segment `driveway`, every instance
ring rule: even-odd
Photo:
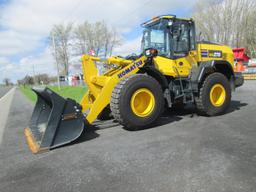
[[[236,191],[251,192],[256,191],[256,89],[256,81],[247,81],[244,86],[240,88],[233,94],[231,106],[225,115],[214,117],[208,117],[198,116],[192,106],[187,106],[185,110],[165,113],[156,127],[139,131],[127,131],[112,121],[95,122],[95,131],[86,132],[76,143],[53,150],[47,153],[36,155],[31,154],[25,142],[23,130],[27,125],[33,108],[32,104],[16,89],[13,99],[0,150],[0,191],[9,192],[31,191],[36,192],[47,191],[51,192],[56,191],[106,192],[110,191],[125,192],[176,192],[205,191],[209,192],[226,191]]]

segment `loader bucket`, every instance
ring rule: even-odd
[[[85,123],[85,119],[80,105],[71,99],[65,99],[54,92],[48,88],[41,89],[37,88],[32,90],[37,94],[37,102],[34,109],[28,128],[25,128],[25,134],[27,142],[30,148],[33,153],[37,153],[49,150],[56,147],[69,143],[73,141],[79,137],[83,131]]]

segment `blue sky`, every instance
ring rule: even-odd
[[[141,31],[140,24],[144,21],[158,15],[169,14],[175,14],[181,17],[190,17],[192,13],[192,9],[195,2],[194,0],[160,0],[156,1],[150,0],[100,0],[96,1],[82,0],[46,0],[42,1],[36,0],[0,0],[0,84],[5,77],[9,78],[14,82],[28,74],[33,76],[33,66],[35,69],[36,74],[41,73],[48,73],[55,76],[56,72],[53,58],[47,42],[47,38],[52,26],[55,24],[71,22],[80,23],[86,20],[92,22],[103,20],[111,26],[115,27],[120,33],[123,39],[123,45],[113,50],[117,54],[121,54],[125,55],[140,50],[140,44]],[[71,66],[71,73],[74,72]]]

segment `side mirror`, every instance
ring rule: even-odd
[[[149,48],[144,51],[144,55],[149,58],[152,58],[157,56],[158,54],[158,53],[157,49],[151,48]]]

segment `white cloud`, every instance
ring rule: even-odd
[[[8,78],[6,77],[11,78],[14,82],[20,78],[29,75],[33,76],[35,73],[35,75],[41,73],[46,73],[50,75],[56,75],[56,70],[52,56],[50,51],[47,47],[44,52],[36,56],[32,56],[24,57],[21,59],[16,63],[9,63],[4,66],[0,66],[1,75],[1,79]],[[1,63],[1,58],[0,61]]]
[[[22,58],[19,63],[19,67],[22,69],[26,69],[29,68],[30,74],[35,71],[35,74],[43,73],[47,73],[54,74],[55,68],[54,63],[50,50],[47,48],[43,53],[37,56],[30,56]],[[25,72],[27,71],[21,70]]]
[[[0,57],[0,67],[3,67],[9,64],[10,62],[8,58],[4,57]]]
[[[29,34],[23,33],[19,33],[14,31],[8,30],[4,31],[0,31],[0,56],[12,56],[17,54],[21,54],[25,53],[34,49],[39,45],[40,41],[40,37],[38,36],[34,36]]]
[[[115,55],[117,55],[126,56],[130,54],[135,53],[135,54],[140,52],[141,47],[140,46],[141,42],[141,38],[140,36],[132,40],[124,42],[121,46],[114,49],[113,51]]]
[[[22,65],[23,62],[44,62],[45,60],[52,61],[49,57],[45,58],[41,57],[36,59],[35,54],[38,54],[37,49],[42,46],[42,42],[47,36],[51,28],[54,24],[63,23],[74,21],[77,23],[82,22],[85,20],[91,21],[104,20],[109,24],[115,26],[119,32],[127,34],[127,33],[133,31],[135,26],[139,28],[139,24],[146,18],[150,18],[153,16],[160,15],[180,8],[192,6],[195,0],[186,0],[182,1],[178,0],[160,0],[156,1],[148,0],[139,1],[135,0],[100,0],[96,1],[88,0],[44,0],[43,2],[38,0],[12,0],[5,5],[0,7],[0,57],[6,57],[10,60],[14,57],[24,56],[24,59],[21,59],[19,63],[14,63],[11,65]],[[138,38],[135,39],[116,49],[116,53],[125,54],[133,52],[135,45],[138,51]],[[24,73],[32,71],[26,64],[23,69],[16,68]],[[42,55],[46,53],[41,53]]]

